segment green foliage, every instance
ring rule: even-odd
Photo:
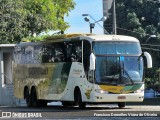
[[[146,35],[156,34],[157,36],[160,32],[160,14],[159,10],[160,6],[160,3],[153,2],[145,0],[116,0],[116,8],[117,26],[117,33],[120,34],[127,35],[131,35],[135,37],[140,38],[140,40],[142,43],[149,37]],[[109,12],[110,12],[109,17],[105,22],[105,27],[111,34],[112,30],[111,28],[113,15],[112,12],[112,7]],[[156,40],[159,41],[159,40],[160,39]]]
[[[138,27],[142,24],[139,22],[139,18],[138,20],[137,16],[135,12],[131,13],[128,13],[127,16],[128,27],[129,29],[133,29]]]
[[[145,78],[144,80],[145,84],[145,88],[148,89],[153,88],[151,89],[155,89],[155,85],[156,85],[158,80],[154,78]]]
[[[160,71],[156,68],[151,68],[153,69],[147,69],[146,68],[145,73],[146,71],[144,80],[146,84],[146,86],[144,87],[149,88],[152,86],[154,90],[155,88],[155,86],[160,83],[157,82],[159,81],[158,77],[159,75],[158,71]]]
[[[24,20],[24,14],[20,14],[20,12],[22,8],[20,0],[15,1],[17,2],[16,4],[14,0],[0,0],[0,43],[10,43],[14,42],[15,38],[16,39],[18,40],[26,35],[26,29],[24,27],[24,23],[23,18]]]
[[[134,35],[133,33],[133,36],[138,36],[136,37],[141,40],[142,39],[146,37],[146,31],[141,27],[137,27],[139,28],[134,28],[134,31],[137,33]],[[141,34],[136,34],[139,33]]]
[[[22,42],[33,42],[44,41],[45,39],[46,38],[50,36],[51,35],[43,35],[41,36],[37,36],[35,37],[29,36],[25,38],[22,38]]]
[[[156,74],[159,75],[160,73],[160,68],[156,70]]]
[[[153,35],[156,34],[157,29],[156,28],[153,24],[151,25],[146,26],[146,33],[151,34],[152,35],[153,33]]]
[[[75,3],[71,0],[22,0],[0,0],[0,43],[13,43],[20,42],[22,38],[29,36],[33,36],[35,34],[37,35],[44,31],[54,30],[58,30],[62,31],[66,30],[69,26],[63,19],[64,15],[68,15],[68,12],[74,8]]]

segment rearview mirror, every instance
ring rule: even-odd
[[[144,52],[144,56],[146,57],[147,61],[147,68],[152,68],[152,59],[151,55],[147,52]]]
[[[94,54],[92,52],[90,55],[90,70],[95,70],[95,60],[96,58]]]

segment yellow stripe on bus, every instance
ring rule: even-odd
[[[107,91],[113,93],[127,93],[132,92],[127,90],[125,92],[124,90],[125,86],[113,86],[103,85],[99,85],[99,86],[102,90]]]

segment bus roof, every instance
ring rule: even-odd
[[[124,41],[128,42],[126,41],[131,42],[139,42],[139,40],[133,37],[120,35],[94,35],[90,36],[84,36],[80,38],[82,39],[86,39],[87,38],[91,40],[89,41]]]
[[[121,42],[119,41],[124,42],[122,41],[127,42],[139,42],[139,40],[135,38],[130,36],[118,35],[104,35],[88,34],[64,34],[62,35],[58,35],[50,36],[44,39],[44,41],[36,42],[21,42],[21,43],[16,45],[16,46],[23,45],[21,46],[35,45],[43,43],[57,42],[77,40],[88,40],[90,43],[94,41],[109,41],[113,42],[111,41]]]
[[[47,38],[46,37],[46,41],[53,41],[59,39],[76,39],[74,38],[81,40],[86,39],[84,40],[89,40],[90,42],[95,41],[122,41],[135,42],[139,42],[139,40],[135,38],[130,36],[118,35],[103,35],[87,34],[63,34],[65,35],[61,35],[51,36]]]

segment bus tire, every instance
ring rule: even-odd
[[[31,97],[32,107],[38,107],[39,105],[39,101],[37,100],[37,96],[36,89],[34,87],[31,91]]]
[[[38,100],[38,103],[40,107],[47,107],[47,101],[43,100]]]
[[[82,98],[80,90],[78,90],[80,89],[76,90],[74,94],[75,100],[76,105],[78,105],[80,109],[84,109],[86,107],[86,103],[84,102],[82,102]]]
[[[24,95],[24,96],[27,106],[30,107],[32,106],[31,99],[31,95],[29,93],[28,87],[26,90],[25,88]]]
[[[63,101],[62,102],[63,107],[75,106],[74,105],[74,103],[73,102]]]
[[[119,102],[118,105],[119,108],[124,108],[126,104],[125,102]]]

